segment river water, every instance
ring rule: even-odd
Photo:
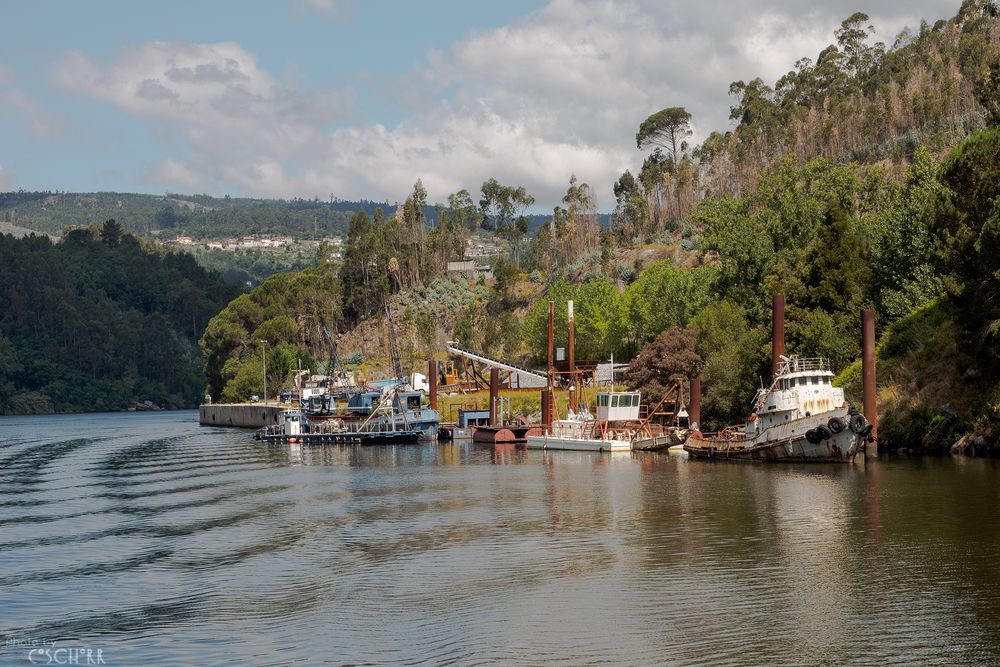
[[[126,665],[443,664],[647,665],[674,664],[1000,664],[1000,465],[989,460],[900,459],[874,464],[773,466],[692,461],[664,454],[547,453],[453,444],[361,448],[265,446],[243,431],[198,427],[195,412],[0,418],[0,665],[70,659]]]

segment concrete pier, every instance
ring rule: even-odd
[[[243,403],[239,404],[204,404],[199,407],[199,425],[250,428],[257,428],[278,423],[282,412],[287,406],[258,403]]]

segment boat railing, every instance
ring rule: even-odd
[[[807,358],[801,358],[795,355],[787,358],[783,359],[779,375],[790,373],[810,371],[827,371],[831,370],[829,360],[821,357]]]

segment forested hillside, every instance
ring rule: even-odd
[[[136,239],[113,220],[102,225],[72,230],[58,242],[37,235],[19,239],[0,235],[0,412],[7,414],[119,410],[147,401],[165,409],[197,406],[204,391],[203,363],[196,344],[209,320],[236,294],[234,289],[223,284],[218,275],[206,272],[187,254],[165,253]]]
[[[545,224],[532,234],[524,213],[535,201],[523,187],[489,179],[480,186],[478,204],[467,190],[455,193],[430,225],[425,219],[426,195],[419,181],[397,212],[356,213],[350,221],[345,255],[336,280],[341,297],[327,304],[347,344],[371,353],[370,341],[379,339],[381,306],[388,301],[410,313],[407,333],[412,349],[440,350],[440,341],[453,337],[476,349],[531,363],[543,359],[546,300],[556,300],[557,337],[565,337],[565,301],[576,300],[578,358],[630,358],[644,350],[643,360],[683,374],[703,369],[703,421],[711,428],[744,418],[755,386],[768,375],[769,301],[774,290],[788,296],[786,343],[796,354],[828,356],[837,370],[848,369],[859,354],[859,310],[875,307],[883,342],[884,441],[919,449],[933,441],[914,442],[914,431],[940,433],[942,441],[973,429],[988,429],[998,411],[998,368],[994,238],[998,148],[995,125],[1000,117],[1000,20],[993,2],[967,0],[956,16],[901,34],[891,46],[871,42],[867,15],[849,16],[814,61],[803,57],[779,82],[733,82],[732,130],[712,133],[700,146],[689,146],[691,116],[681,106],[666,107],[638,124],[635,142],[648,155],[638,176],[625,172],[615,185],[617,205],[610,230],[599,224],[592,188],[570,175],[565,197]],[[468,283],[437,289],[445,261],[460,258],[465,237],[477,229],[490,230],[506,250],[493,261],[493,278]],[[208,336],[201,342],[213,360],[222,349]],[[929,359],[940,360],[932,380],[921,379]],[[956,397],[977,396],[977,401],[940,401],[950,391]],[[246,345],[228,359],[249,362]],[[628,377],[640,385],[644,380],[638,369]],[[853,392],[851,370],[842,379]]]
[[[995,62],[1000,30],[996,5],[992,0],[965,0],[956,16],[902,31],[891,45],[872,42],[868,15],[858,12],[844,20],[833,43],[814,56],[804,54],[787,74],[770,84],[759,78],[731,83],[733,129],[714,131],[698,146],[688,147],[691,116],[681,107],[668,107],[651,115],[637,130],[636,145],[651,151],[636,177],[627,171],[616,184],[616,222],[624,238],[652,238],[662,233],[672,221],[689,217],[702,199],[739,195],[754,188],[760,176],[774,170],[790,158],[797,165],[819,157],[836,164],[878,165],[899,177],[919,144],[936,156],[984,126],[1000,95],[991,64]]]

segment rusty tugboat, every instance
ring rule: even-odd
[[[745,425],[729,427],[716,434],[690,433],[684,447],[690,456],[697,458],[720,458],[773,461],[839,462],[852,460],[871,433],[872,427],[861,413],[845,402],[843,389],[832,386],[833,374],[823,358],[801,359],[795,355],[782,358],[782,365],[771,386],[759,389],[754,404],[755,410]]]
[[[862,347],[865,359],[865,414],[846,403],[843,389],[832,386],[833,374],[827,361],[820,358],[801,358],[795,355],[784,356],[784,295],[775,293],[772,311],[772,357],[773,379],[771,386],[759,388],[753,404],[754,410],[745,424],[728,427],[717,433],[702,433],[694,423],[683,448],[692,458],[771,462],[850,462],[868,442],[875,442],[875,426],[865,415],[874,414],[874,319],[863,313]]]

